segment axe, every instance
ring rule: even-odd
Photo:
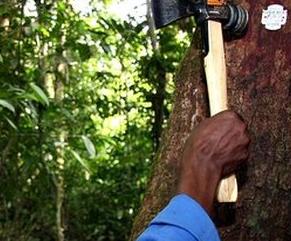
[[[225,57],[223,39],[223,30],[227,32],[231,36],[239,37],[245,33],[248,25],[248,12],[240,6],[227,3],[222,0],[152,0],[152,9],[156,28],[160,28],[168,25],[177,20],[188,17],[194,16],[197,24],[200,27],[202,36],[202,52],[204,56],[204,65],[209,99],[210,115],[212,116],[222,111],[227,110],[227,94]],[[218,202],[236,202],[238,193],[237,182],[234,174],[221,181],[218,187],[217,198]]]

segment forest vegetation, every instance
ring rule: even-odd
[[[166,125],[172,105],[173,93],[175,85],[174,74],[183,55],[190,41],[185,26],[173,26],[161,31],[154,31],[152,17],[147,5],[147,14],[139,18],[132,11],[127,19],[122,19],[109,11],[110,5],[118,1],[90,1],[90,11],[83,13],[73,8],[69,0],[5,0],[0,2],[0,178],[0,241],[16,240],[21,241],[78,241],[127,240],[133,221],[143,197],[156,151],[159,145],[162,130]],[[34,9],[29,12],[28,4]]]

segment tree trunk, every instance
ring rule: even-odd
[[[249,10],[250,20],[248,32],[242,39],[226,42],[226,55],[228,79],[228,97],[230,109],[234,110],[242,116],[248,125],[252,140],[250,157],[247,169],[238,171],[239,193],[239,199],[236,205],[235,220],[228,226],[220,229],[222,240],[227,241],[264,241],[268,240],[285,241],[291,240],[291,231],[289,227],[291,222],[291,163],[290,159],[291,145],[291,108],[289,104],[291,100],[291,59],[290,50],[291,28],[290,19],[279,31],[268,31],[261,23],[262,11],[274,2],[284,5],[285,9],[291,10],[291,0],[281,1],[262,0],[254,1],[242,1],[242,5]],[[184,59],[177,76],[175,101],[168,128],[165,132],[160,150],[157,155],[153,173],[144,202],[136,219],[132,232],[131,240],[135,240],[138,235],[158,211],[165,206],[174,193],[175,189],[177,172],[183,146],[188,135],[195,125],[208,115],[208,109],[206,99],[206,89],[204,77],[202,73],[201,56],[197,48],[198,37],[194,36],[194,40],[190,49]]]

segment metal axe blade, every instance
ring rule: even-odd
[[[152,0],[152,9],[156,28],[160,28],[170,24],[175,21],[185,17],[194,16],[196,21],[197,25],[202,25],[208,20],[212,20],[221,22],[225,31],[231,33],[232,35],[239,36],[243,35],[247,28],[248,20],[248,11],[241,7],[236,5],[227,4],[215,5],[217,6],[208,5],[206,0]]]
[[[152,0],[152,6],[153,14],[155,21],[156,28],[160,28],[170,24],[175,21],[179,20],[179,19],[187,17],[194,14],[190,10],[190,3],[192,3],[188,0]]]

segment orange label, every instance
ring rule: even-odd
[[[219,6],[224,4],[224,0],[209,0],[207,1],[208,5],[210,5]]]

